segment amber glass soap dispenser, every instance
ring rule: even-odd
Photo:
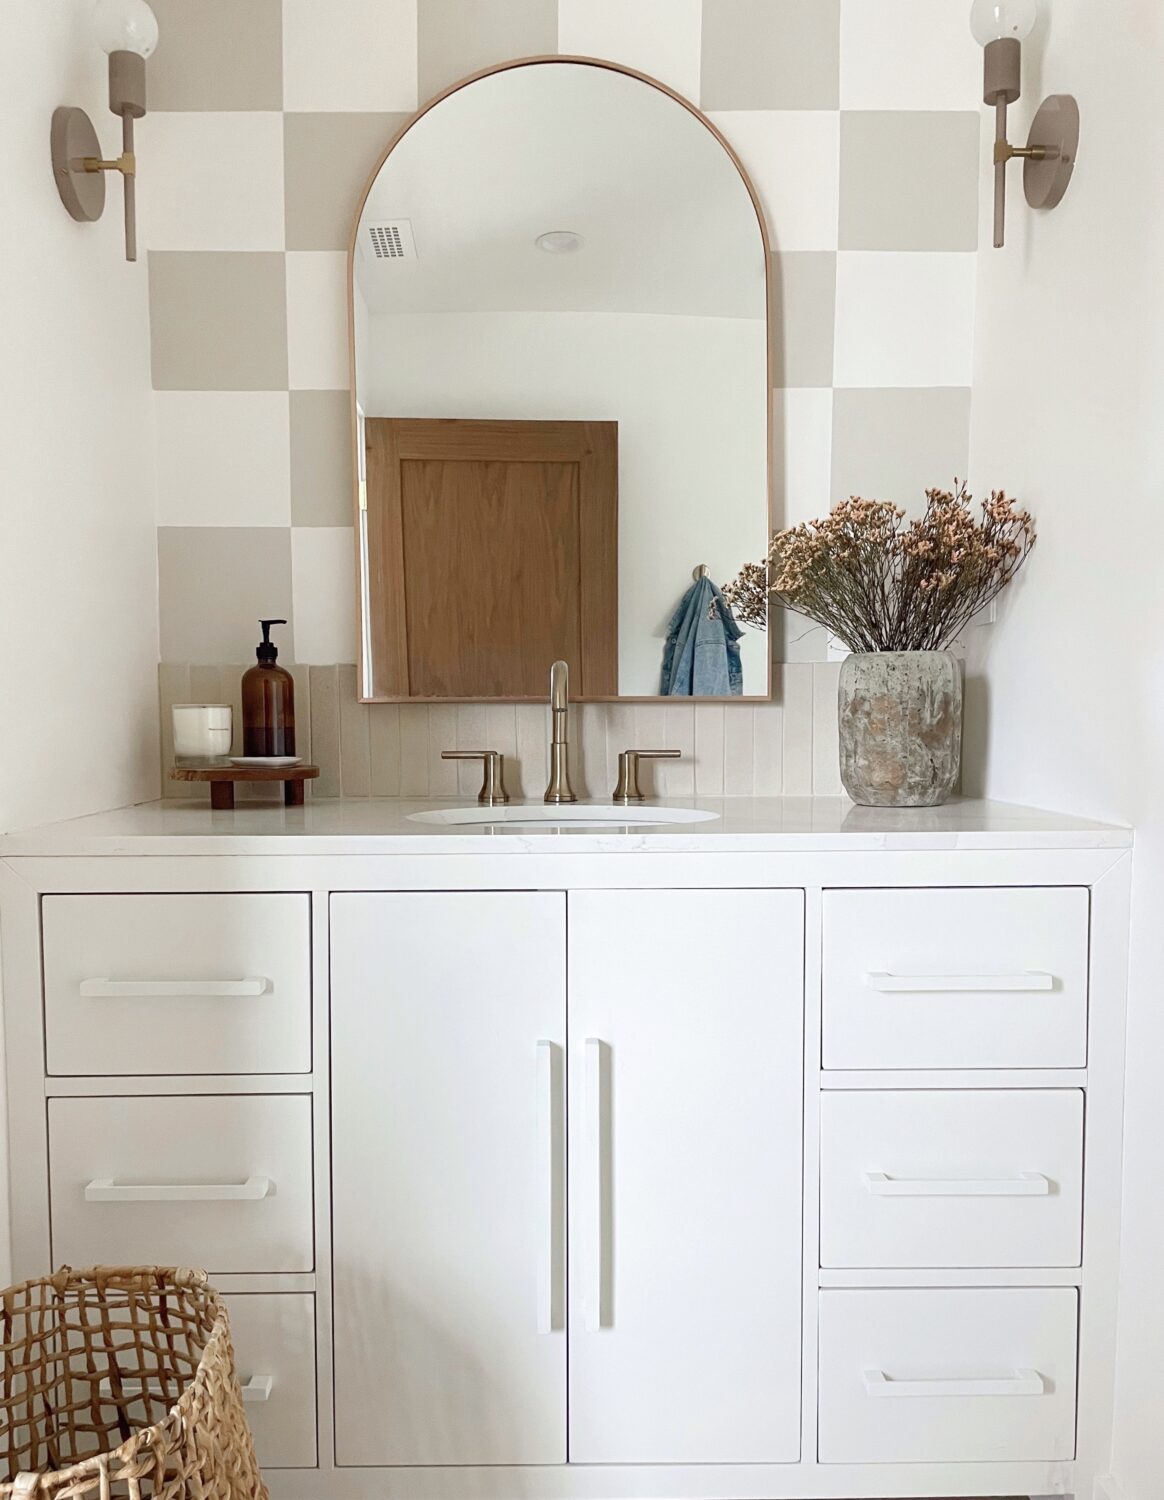
[[[247,756],[291,756],[295,754],[294,682],[289,672],[277,664],[278,649],[270,640],[270,627],[287,623],[281,619],[262,619],[260,623],[264,640],[257,647],[257,662],[242,677],[243,754]]]

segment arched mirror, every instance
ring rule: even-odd
[[[460,84],[420,113],[391,145],[360,206],[350,255],[362,638],[361,696],[372,701],[542,699],[551,660],[569,661],[574,696],[584,699],[769,696],[768,638],[736,629],[715,588],[765,552],[770,525],[767,243],[754,193],[730,149],[701,113],[660,85],[615,66],[575,58],[510,64]]]

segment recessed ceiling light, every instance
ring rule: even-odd
[[[535,239],[536,246],[546,253],[556,255],[574,253],[583,247],[583,236],[573,231],[563,230],[544,232]]]

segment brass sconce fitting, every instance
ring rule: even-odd
[[[1021,95],[1021,43],[1033,28],[1037,17],[1036,0],[975,0],[971,10],[971,31],[984,48],[984,102],[995,109],[993,247],[1002,248],[1005,236],[1006,164],[1015,157],[1024,161],[1024,192],[1030,207],[1048,209],[1055,207],[1065,194],[1073,172],[1079,137],[1079,112],[1076,100],[1070,95],[1053,95],[1044,100],[1034,117],[1026,146],[1014,146],[1008,139],[1007,110]]]
[[[94,125],[84,109],[64,105],[54,111],[51,129],[51,154],[54,177],[61,199],[72,218],[82,222],[94,222],[102,216],[106,198],[105,173],[116,171],[123,179],[126,261],[136,261],[136,157],[134,147],[134,121],[146,114],[146,59],[157,45],[158,25],[146,0],[100,0],[93,15],[98,39],[109,54],[109,108],[122,122],[122,149],[119,157],[104,159]]]

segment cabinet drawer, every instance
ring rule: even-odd
[[[48,895],[42,900],[47,1068],[52,1075],[117,1075],[306,1072],[311,1068],[310,901],[306,894]]]
[[[48,1108],[52,1254],[55,1265],[128,1264],[192,1265],[214,1273],[308,1271],[313,1265],[311,1099],[301,1095],[51,1099]]]
[[[1074,1451],[1077,1317],[1077,1292],[1072,1288],[1047,1289],[839,1290],[820,1293],[819,1396],[819,1455],[821,1462],[952,1462],[1072,1459]]]
[[[317,1465],[317,1436],[314,1296],[307,1294],[275,1293],[247,1293],[224,1296],[230,1318],[233,1344],[248,1422],[253,1434],[261,1468],[311,1468]]]
[[[823,966],[823,1066],[828,1069],[937,1069],[1083,1067],[1086,1060],[1088,929],[1089,896],[1085,888],[833,890],[824,895]]]
[[[1076,1266],[1081,1254],[1083,1094],[1079,1090],[954,1091],[826,1092],[821,1101],[821,1264],[833,1268]]]

